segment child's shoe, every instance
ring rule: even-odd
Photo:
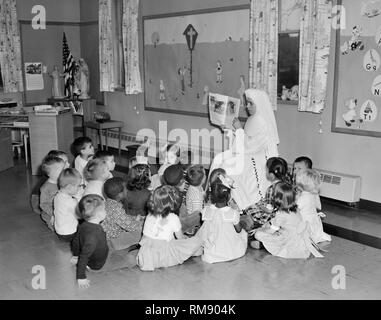
[[[192,228],[187,230],[187,231],[184,232],[185,235],[189,237],[191,237],[195,235],[200,227],[198,226],[196,226]]]
[[[72,258],[70,260],[71,265],[75,266],[76,264],[77,266],[78,260],[78,256],[72,256]]]
[[[40,200],[40,196],[37,194],[31,194],[30,200],[30,204],[33,211],[34,212],[38,214],[41,214],[42,212],[39,206]]]
[[[258,250],[263,248],[263,246],[261,242],[257,240],[252,240],[250,243],[250,247],[254,249],[257,249]]]
[[[127,248],[127,252],[132,252],[130,251],[138,250],[140,248],[140,244],[133,244],[135,245],[131,245],[131,246]]]
[[[318,216],[321,218],[325,218],[326,216],[326,214],[322,212],[318,212]]]

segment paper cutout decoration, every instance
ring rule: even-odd
[[[381,25],[377,30],[376,34],[375,35],[375,43],[379,46],[381,46]]]
[[[216,83],[218,84],[223,82],[222,75],[222,64],[220,60],[217,61],[216,70]]]
[[[381,14],[381,1],[379,0],[369,0],[362,3],[361,14],[366,17],[371,18],[375,17]]]
[[[184,95],[185,95],[185,75],[187,71],[187,69],[184,65],[183,69],[181,66],[178,70],[178,74],[180,75],[180,80],[181,94]]]
[[[208,104],[209,86],[208,88],[207,84],[205,87],[204,85],[204,93],[202,105],[207,106]]]
[[[349,110],[342,115],[342,116],[344,120],[347,127],[350,127],[355,124],[357,116],[356,110],[357,104],[357,99],[352,98],[345,100],[345,107]]]
[[[347,54],[351,51],[353,51],[358,50],[356,49],[363,50],[364,49],[364,45],[362,42],[361,36],[362,32],[362,27],[360,26],[354,26],[352,29],[352,35],[350,40],[344,42],[344,43],[340,48],[340,50],[343,55]]]
[[[160,96],[159,94],[159,99],[160,101],[164,101],[166,100],[165,95],[165,87],[163,81],[164,80],[160,80],[159,88]]]
[[[381,96],[381,75],[378,75],[374,80],[371,88],[372,94],[375,96]]]
[[[183,34],[185,37],[187,42],[188,48],[190,52],[190,65],[189,69],[190,73],[190,80],[189,87],[191,87],[192,89],[193,81],[192,77],[193,73],[193,61],[192,57],[193,57],[192,53],[194,49],[198,35],[198,33],[193,26],[194,25],[189,24],[184,31]]]
[[[364,56],[363,65],[364,69],[369,72],[374,72],[378,70],[380,66],[380,62],[381,62],[380,56],[376,50],[374,49],[370,49]]]
[[[366,100],[368,101],[365,101],[360,110],[360,119],[365,122],[373,122],[377,117],[378,112],[376,104],[371,100]]]

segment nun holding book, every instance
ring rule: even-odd
[[[266,161],[271,157],[277,157],[279,140],[277,126],[272,106],[268,95],[265,91],[256,89],[247,89],[244,94],[244,103],[249,115],[243,129],[238,118],[234,118],[233,125],[234,129],[227,132],[231,139],[229,148],[215,157],[210,168],[210,172],[217,168],[223,168],[229,176],[234,179],[236,188],[232,192],[232,197],[242,211],[256,203],[265,196],[266,190],[270,184],[266,177]]]

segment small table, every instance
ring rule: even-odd
[[[101,130],[105,130],[106,131],[105,140],[105,149],[108,150],[108,130],[111,129],[118,129],[119,137],[119,142],[118,146],[119,150],[119,157],[121,154],[121,131],[123,127],[124,123],[121,121],[110,120],[103,122],[89,121],[84,123],[84,133],[86,137],[86,129],[89,128],[94,129],[98,131],[99,141],[101,148],[102,151],[103,149],[101,134]]]

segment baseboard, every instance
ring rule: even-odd
[[[348,208],[349,209],[359,209],[366,210],[379,213],[380,212],[381,215],[381,203],[370,201],[371,200],[360,199],[360,201],[355,203],[349,204],[345,202],[329,198],[323,197],[321,197],[321,200],[325,202],[329,203]]]
[[[333,236],[335,236],[348,240],[355,242],[372,247],[376,248],[381,249],[381,238],[377,238],[377,237],[366,234],[352,230],[347,229],[334,225],[328,224],[323,222],[324,230],[324,231]]]
[[[360,199],[360,203],[359,205],[361,209],[363,209],[376,212],[381,214],[381,203],[368,200],[362,199]]]

